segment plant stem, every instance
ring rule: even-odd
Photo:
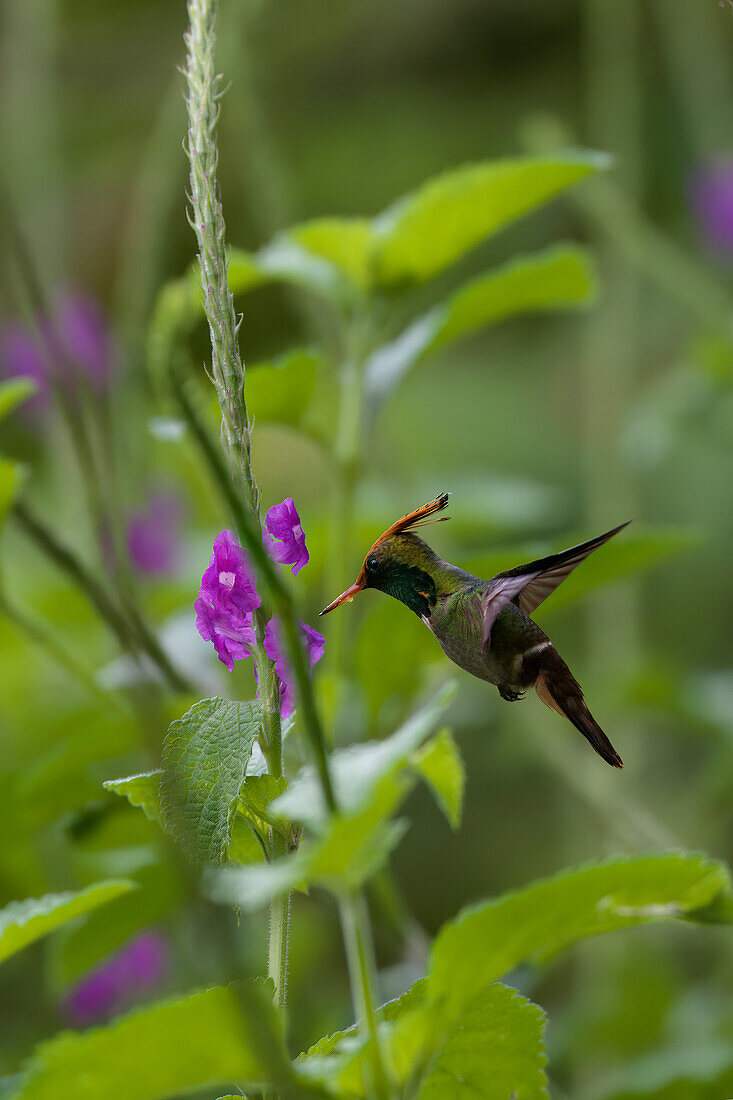
[[[42,621],[11,604],[4,593],[0,593],[0,612],[30,639],[62,667],[87,691],[98,701],[102,702],[106,707],[111,706],[121,713],[130,716],[132,712],[120,696],[113,692],[106,690],[98,684],[93,674],[63,646]]]
[[[222,419],[222,434],[229,461],[229,475],[190,406],[197,440],[229,504],[241,539],[262,571],[262,558],[270,566],[269,559],[262,548],[262,532],[259,511],[260,495],[251,460],[251,431],[245,397],[245,368],[238,343],[238,321],[227,276],[228,262],[225,225],[217,180],[218,151],[216,137],[219,91],[215,65],[217,0],[188,0],[189,29],[184,36],[187,52],[185,72],[188,125],[186,148],[190,163],[190,222],[197,238],[203,304],[209,327],[212,351],[211,377],[217,391]],[[271,775],[282,776],[282,740],[279,684],[273,662],[263,648],[267,617],[262,606],[254,614],[256,644],[254,656],[263,718],[263,748]],[[288,901],[272,906],[268,973],[275,983],[277,1003],[284,1007],[287,994],[287,954],[289,907]],[[289,617],[283,616],[283,630],[297,654],[293,665],[302,701],[304,657],[288,598]],[[239,502],[242,493],[247,507]]]
[[[135,657],[141,647],[164,676],[172,690],[188,694],[194,690],[191,684],[177,671],[141,616],[133,624],[125,617],[100,583],[66,544],[38,517],[22,501],[14,503],[12,514],[23,530],[47,557],[71,578],[110,629],[125,650]]]
[[[288,954],[291,896],[289,892],[283,896],[274,900],[271,905],[268,950],[268,976],[272,979],[275,989],[275,1004],[283,1010],[286,1008],[287,996]],[[278,858],[286,854],[286,843],[280,832],[275,829],[271,829],[271,846],[273,858]]]
[[[362,893],[343,897],[340,902],[340,913],[348,964],[353,999],[358,1019],[370,1051],[371,1080],[367,1085],[367,1096],[370,1092],[380,1100],[386,1100],[390,1093],[378,1031],[373,992],[375,983],[375,966],[365,898]]]

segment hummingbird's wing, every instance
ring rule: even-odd
[[[484,649],[488,645],[493,624],[503,607],[513,601],[527,614],[531,614],[588,555],[628,525],[628,521],[601,535],[563,551],[498,574],[491,582],[483,598],[483,629],[482,644]]]

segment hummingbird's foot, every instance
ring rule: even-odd
[[[512,690],[506,685],[498,685],[498,690],[501,698],[506,701],[516,701],[524,697],[525,692],[521,691],[517,692]]]

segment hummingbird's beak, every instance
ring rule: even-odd
[[[354,596],[363,589],[364,585],[359,579],[354,584],[340,595],[331,603],[320,612],[319,617],[329,612],[344,603],[351,602]]]

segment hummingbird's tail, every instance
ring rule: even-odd
[[[582,690],[565,663],[553,647],[549,647],[534,687],[540,699],[548,706],[567,718],[583,735],[598,754],[610,765],[617,768],[623,768],[623,762],[608,738],[593,717],[585,701]]]

